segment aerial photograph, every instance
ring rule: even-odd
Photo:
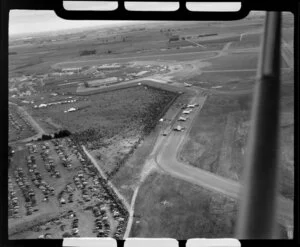
[[[203,238],[235,238],[239,206],[240,190],[244,175],[244,167],[249,129],[251,125],[251,111],[264,29],[265,12],[251,12],[245,19],[230,21],[76,21],[60,19],[53,11],[39,10],[11,10],[9,21],[9,69],[8,116],[9,130],[8,149],[8,225],[9,239],[58,239],[70,237],[86,237],[123,239],[128,238],[171,238],[180,239]],[[293,239],[294,203],[294,18],[291,13],[282,13],[281,36],[281,66],[278,207],[276,218],[281,239]]]

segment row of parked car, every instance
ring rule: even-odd
[[[49,196],[53,196],[55,195],[54,190],[54,188],[47,183],[43,178],[41,174],[37,168],[35,157],[36,156],[30,155],[25,159],[27,159],[27,163],[29,174],[33,183],[37,188],[41,190],[44,196],[43,201],[47,201],[49,200]]]
[[[118,223],[117,229],[115,233],[114,237],[121,238],[124,233],[126,229],[126,225],[129,215],[128,211],[110,186],[108,185],[106,180],[100,176],[100,175],[93,165],[91,163],[82,149],[81,146],[73,142],[70,138],[66,138],[67,145],[77,152],[77,157],[80,160],[85,172],[89,171],[87,174],[92,177],[93,185],[91,189],[93,193],[93,198],[97,198],[99,203],[102,205],[108,205],[111,212],[114,218]],[[95,211],[93,216],[101,218],[98,218],[98,223],[101,219],[103,222],[107,221],[107,216],[101,217],[101,212]],[[105,236],[109,233],[99,232],[98,233],[99,236]],[[108,225],[109,227],[109,223],[107,222]]]
[[[17,119],[16,121],[15,119],[11,113],[9,113],[9,121],[14,128],[18,131],[22,131],[24,128],[24,126],[18,123]]]
[[[95,219],[95,227],[93,231],[95,233],[97,233],[97,237],[108,237],[110,232],[110,225],[108,221],[108,216],[107,218],[105,207],[104,205],[101,206],[98,204],[93,207],[92,211],[94,215]]]
[[[16,192],[13,185],[12,179],[9,175],[8,180],[8,216],[11,217],[15,217],[19,212],[19,206],[18,197],[16,196]]]
[[[42,150],[40,154],[44,162],[45,169],[50,173],[51,177],[55,178],[59,178],[61,177],[60,173],[58,169],[56,169],[56,163],[55,165],[54,161],[50,155],[49,157],[49,146],[43,145],[42,146]]]
[[[14,113],[9,113],[9,120],[11,124],[19,133],[25,129],[24,123],[26,125],[26,129],[27,127],[30,131],[34,132],[34,129],[30,122],[28,120],[15,110],[14,111],[11,107],[9,111]],[[23,123],[18,123],[21,122]]]
[[[25,173],[22,168],[18,167],[14,172],[14,174],[16,182],[20,189],[25,200],[26,215],[30,215],[35,211],[38,209],[34,210],[33,207],[36,206],[36,199],[34,191],[31,187],[31,185],[27,178]]]
[[[65,149],[60,140],[52,140],[53,145],[54,143],[55,150],[59,157],[62,162],[62,165],[68,169],[70,170],[72,167],[72,165],[70,157],[65,151]]]

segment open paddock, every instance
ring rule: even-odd
[[[230,49],[234,49],[249,48],[259,47],[261,45],[262,39],[262,34],[260,33],[245,33],[241,35],[238,40],[237,40],[230,45]]]
[[[219,72],[210,72],[208,71],[196,76],[193,77],[189,79],[195,85],[206,87],[206,84],[215,83],[219,83],[220,85],[231,82],[238,81],[238,82],[250,79],[254,79],[256,76],[256,70],[242,71],[233,71],[227,70],[229,71],[224,71],[220,70]]]
[[[206,67],[204,71],[225,70],[236,70],[251,69],[255,69],[257,68],[258,58],[258,54],[256,53],[252,53],[247,52],[243,53],[232,53],[225,56],[223,56],[209,60],[212,66]]]
[[[234,237],[234,234],[237,221],[238,207],[238,202],[219,194],[171,177],[167,175],[154,172],[148,177],[140,188],[136,201],[135,210],[132,229],[130,237],[141,237],[172,238],[180,240],[194,238],[226,238]],[[287,234],[283,227],[280,227],[282,238],[287,238]]]
[[[245,94],[233,94],[229,90],[226,94],[212,95],[208,97],[200,113],[196,118],[195,121],[202,124],[197,124],[192,127],[188,137],[181,151],[180,156],[182,160],[192,165],[230,179],[241,181],[241,177],[243,173],[249,127],[250,127],[250,118],[253,96],[251,93]],[[294,129],[293,108],[293,91],[294,93],[293,84],[283,84],[281,88],[281,103],[280,148],[281,155],[280,158],[280,184],[279,189],[282,195],[293,200],[293,188],[294,164],[293,159],[294,155],[293,144]]]

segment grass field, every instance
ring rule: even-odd
[[[241,40],[240,39],[234,42],[230,45],[230,49],[247,48],[259,47],[262,41],[262,34],[258,33],[253,34],[249,33],[244,35],[243,36]]]
[[[247,140],[250,123],[250,115],[252,98],[252,94],[244,95],[223,95],[209,96],[196,121],[201,124],[194,125],[189,134],[189,138],[182,149],[181,156],[182,159],[192,165],[234,180],[240,180],[243,172],[243,167],[245,156]],[[289,198],[293,199],[293,191],[294,185],[293,181],[294,175],[294,152],[293,147],[294,141],[293,137],[294,133],[293,106],[293,84],[287,84],[282,87],[281,112],[281,129],[280,148],[281,152],[280,163],[280,190],[281,194]]]
[[[134,219],[130,237],[174,238],[180,240],[192,238],[223,238],[234,237],[238,207],[237,201],[228,198],[219,194],[171,177],[167,175],[156,173],[152,173],[146,180],[140,189],[136,201]],[[287,238],[285,231],[281,228],[282,237]]]
[[[224,85],[239,86],[238,83],[239,85],[242,81],[249,80],[253,80],[256,76],[256,71],[243,71],[229,72],[223,71],[225,72],[204,72],[201,74],[190,78],[190,81],[195,85],[197,85],[206,88],[211,86],[220,85]]]
[[[210,67],[206,67],[205,70],[232,70],[253,69],[257,69],[258,55],[257,53],[232,53],[225,56],[224,56],[210,60],[208,61],[213,64]]]
[[[152,173],[146,180],[139,191],[136,202],[133,228],[130,237],[167,237],[179,239],[186,239],[198,237],[232,237],[234,232],[236,213],[237,215],[237,203],[233,200],[224,197],[218,194],[210,192],[201,188],[173,178],[167,175],[163,175],[156,173]]]
[[[184,160],[195,166],[236,180],[241,174],[242,152],[241,147],[237,147],[230,150],[226,149],[238,143],[234,141],[240,141],[244,142],[244,140],[236,140],[236,129],[239,130],[239,125],[243,123],[249,119],[249,110],[251,102],[251,95],[231,96],[209,96],[196,120],[199,124],[193,126],[189,135],[190,137],[183,148],[181,155]],[[228,156],[231,152],[235,153],[235,156]],[[231,166],[226,163],[232,161]]]

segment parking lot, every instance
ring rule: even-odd
[[[111,188],[107,185],[107,181],[100,176],[97,170],[85,155],[80,146],[74,142],[69,138],[64,139],[58,139],[45,142],[37,142],[16,148],[14,153],[9,171],[9,228],[12,234],[10,237],[16,239],[26,236],[25,238],[61,238],[64,236],[109,237],[121,238],[125,230],[128,216],[128,213],[122,203]],[[45,222],[40,222],[34,225],[34,219],[50,213],[58,214],[57,216]],[[13,228],[21,224],[28,221],[27,227],[14,232]]]
[[[9,117],[8,115],[9,123],[9,140],[12,141],[17,141],[31,136],[35,134],[36,133],[34,129],[27,119],[20,113],[16,107],[17,106],[10,105],[9,108]]]

